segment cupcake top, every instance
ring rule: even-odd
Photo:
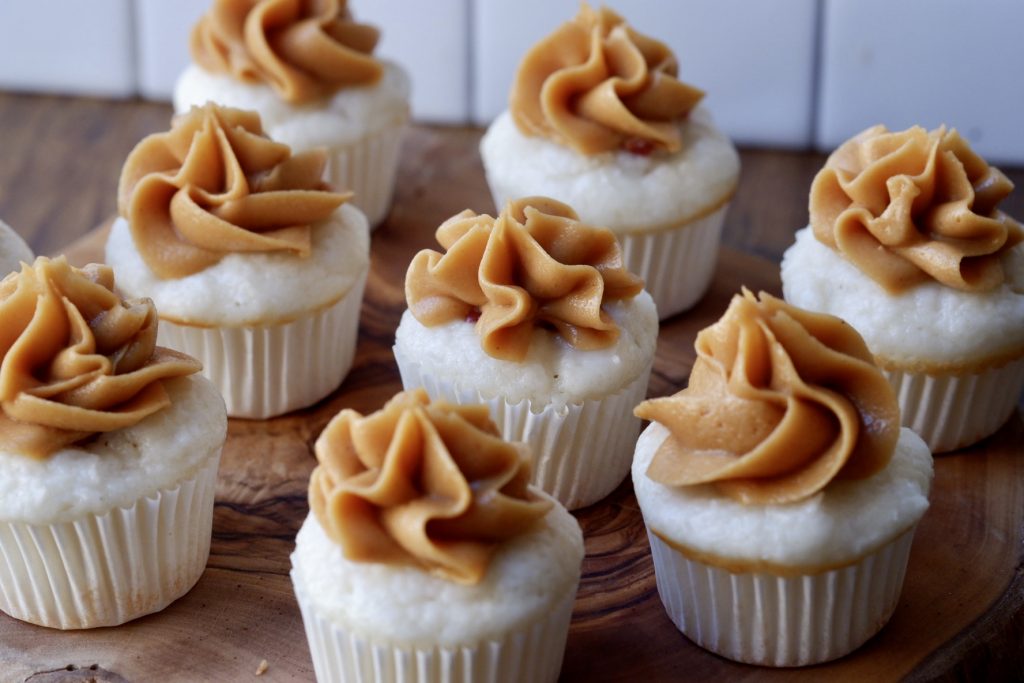
[[[295,0],[214,0],[213,5],[192,30],[190,50],[194,61],[208,72],[229,74],[234,78],[245,83],[267,83],[285,102],[298,103],[319,99],[347,86],[373,84],[381,78],[382,65],[371,55],[380,36],[376,28],[354,21],[345,0],[318,0],[314,2]]]
[[[619,16],[604,6],[595,11],[584,1],[577,16],[530,49],[519,66],[510,97],[510,111],[517,126],[525,135],[545,137],[587,155],[623,149],[643,156],[659,150],[674,152],[682,148],[678,124],[703,97],[703,92],[676,79],[678,67],[674,54],[664,44],[636,32]]]
[[[485,576],[489,560],[501,543],[525,533],[550,510],[551,502],[528,489],[529,467],[519,445],[503,442],[486,406],[458,406],[441,401],[431,402],[423,390],[399,393],[379,411],[365,417],[348,408],[335,416],[318,439],[315,448],[319,463],[310,480],[310,508],[324,530],[350,560],[417,566],[432,574],[460,583],[475,584]]]
[[[762,292],[757,299],[747,290],[735,297],[720,321],[700,332],[695,343],[698,356],[687,389],[673,396],[645,401],[636,410],[637,416],[663,424],[671,433],[658,450],[645,475],[666,486],[681,487],[711,484],[721,493],[744,504],[781,504],[804,500],[823,490],[834,479],[864,479],[887,467],[900,432],[898,404],[890,386],[873,362],[867,347],[854,329],[834,316],[807,312]]]
[[[32,251],[20,235],[0,219],[0,276],[18,269],[21,262],[31,262],[34,257]]]
[[[93,264],[81,270],[71,267],[63,257],[53,260],[43,257],[0,281],[0,319],[5,320],[0,339],[0,433],[6,449],[39,459],[98,433],[124,429],[167,407],[170,402],[163,380],[196,373],[201,365],[189,356],[156,346],[158,318],[149,299],[123,301],[113,292],[114,276],[111,268]]]
[[[302,256],[309,256],[311,224],[327,219],[350,195],[331,192],[321,179],[325,162],[324,152],[314,151],[293,155],[288,147],[264,137],[258,114],[209,104],[174,119],[170,132],[147,136],[130,152],[121,173],[118,198],[119,212],[128,221],[136,247],[147,265],[161,279],[181,278],[209,268],[230,253],[287,252]]]
[[[415,256],[406,275],[406,296],[411,313],[425,326],[441,325],[456,320],[475,320],[482,347],[489,356],[518,362],[526,357],[536,328],[549,329],[572,347],[585,350],[614,346],[620,332],[617,324],[602,308],[609,302],[633,298],[643,290],[642,281],[624,269],[620,248],[613,232],[581,223],[571,207],[546,197],[531,197],[510,202],[496,218],[467,210],[442,223],[435,236],[447,253],[425,250]]]
[[[916,126],[901,132],[890,132],[883,126],[875,126],[850,139],[835,151],[813,181],[810,196],[811,226],[816,239],[840,254],[892,295],[930,280],[966,292],[991,292],[1007,280],[1003,259],[1010,249],[1024,240],[1024,227],[997,207],[1014,187],[1004,174],[975,154],[957,132],[943,127],[930,131]]]

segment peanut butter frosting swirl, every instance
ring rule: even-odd
[[[377,28],[353,21],[345,0],[214,0],[214,4],[192,30],[190,45],[192,59],[208,72],[228,74],[241,82],[269,84],[288,103],[302,103],[327,96],[344,87],[374,84],[381,78],[384,67],[371,55],[380,37]]]
[[[656,150],[678,151],[681,146],[679,123],[702,99],[704,92],[677,80],[678,63],[672,51],[665,44],[635,32],[618,14],[603,6],[597,12],[584,2],[577,16],[531,48],[519,66],[510,97],[510,110],[514,121],[525,135],[545,137],[587,155],[623,149],[644,155]]]
[[[745,504],[792,503],[813,496],[835,478],[865,478],[883,469],[891,458],[900,430],[899,410],[893,390],[873,362],[869,350],[857,332],[837,317],[805,311],[762,292],[757,299],[747,290],[734,297],[722,319],[699,333],[695,344],[698,357],[686,389],[673,396],[645,401],[634,411],[639,417],[659,422],[671,432],[652,460],[646,474],[653,480],[669,486],[714,485],[720,492]]]
[[[204,270],[232,252],[289,252],[305,258],[311,250],[311,225],[327,218],[352,195],[335,193],[321,180],[327,157],[321,149],[293,155],[289,147],[265,137],[258,114],[209,104],[174,118],[170,132],[153,134],[142,140],[129,155],[122,170],[119,187],[119,212],[128,222],[135,245],[148,267],[161,279],[180,278]]]
[[[346,557],[356,561],[418,566],[438,576],[467,585],[480,582],[499,543],[528,531],[551,508],[551,502],[529,491],[530,467],[518,445],[502,441],[485,405],[460,406],[441,401],[432,402],[423,389],[396,394],[381,410],[367,416],[346,408],[330,422],[317,441],[315,451],[320,464],[311,475],[310,506],[327,535],[340,545]]]
[[[963,291],[989,291],[1001,285],[1006,277],[1000,260],[1005,251],[1024,240],[1024,227],[996,207],[1014,188],[1006,176],[974,153],[956,131],[941,127],[930,132],[916,126],[901,132],[890,132],[883,126],[872,126],[836,149],[812,183],[809,204],[812,231],[817,239],[845,257],[890,293],[897,293],[930,279]]]
[[[114,278],[110,267],[92,264],[81,270],[71,267],[63,257],[52,260],[39,256],[32,266],[24,265],[19,273],[10,274],[0,282],[0,422],[0,441],[7,451],[42,458],[94,434],[130,427],[171,403],[161,380],[196,373],[201,365],[189,356],[156,346],[158,317],[150,299],[121,300],[113,291]]]
[[[405,290],[410,311],[422,325],[436,326],[455,320],[475,319],[483,350],[498,359],[520,361],[526,357],[535,328],[550,328],[573,347],[584,350],[606,348],[617,341],[620,329],[602,307],[606,302],[633,297],[643,289],[643,281],[625,269],[619,244],[611,230],[584,225],[569,206],[548,198],[530,197],[510,202],[496,219],[467,210],[442,223],[435,236],[447,253],[423,250],[414,257],[407,272]]]

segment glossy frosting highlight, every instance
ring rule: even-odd
[[[996,207],[1014,188],[1004,174],[975,154],[957,132],[943,127],[930,131],[916,126],[901,132],[890,132],[883,126],[874,126],[846,142],[835,151],[813,181],[810,196],[811,227],[816,238],[845,257],[890,293],[896,293],[930,279],[963,291],[990,291],[1006,280],[1000,257],[1011,247],[1024,240],[1024,227]]]
[[[887,466],[901,429],[896,397],[856,330],[836,317],[801,310],[763,292],[757,299],[747,290],[734,297],[722,319],[699,333],[695,344],[698,356],[687,388],[673,396],[645,401],[635,411],[639,417],[663,424],[672,434],[658,450],[646,473],[652,480],[671,486],[714,484],[723,494],[747,504],[786,503],[805,499],[824,489],[833,478],[865,478]]]
[[[612,231],[583,224],[569,206],[548,198],[530,197],[510,202],[496,218],[467,210],[449,219],[437,229],[436,237],[446,253],[424,250],[416,254],[407,271],[405,290],[410,311],[424,326],[436,326],[456,320],[475,319],[483,350],[494,358],[517,361],[526,357],[535,328],[550,329],[575,348],[584,350],[609,347],[618,339],[619,328],[602,307],[605,302],[633,297],[643,289],[643,282],[624,268],[620,246]]]
[[[441,401],[431,402],[423,390],[399,393],[380,410],[367,416],[346,408],[329,423],[314,446],[319,463],[310,480],[310,507],[329,537],[339,545],[350,560],[416,566],[458,583],[476,584],[484,577],[489,560],[499,543],[527,531],[550,510],[551,503],[527,490],[531,472],[519,446],[502,440],[484,405],[459,406]]]

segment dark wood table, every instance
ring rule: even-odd
[[[294,535],[306,512],[305,487],[314,462],[309,446],[330,417],[342,407],[373,411],[400,386],[390,349],[395,326],[403,309],[402,274],[413,252],[433,244],[432,231],[443,219],[465,208],[493,212],[476,151],[479,129],[416,126],[405,141],[394,209],[373,237],[371,273],[362,314],[359,351],[353,371],[335,394],[309,409],[268,421],[232,420],[220,474],[210,566],[195,589],[165,611],[118,628],[66,633],[25,625],[0,613],[0,680],[52,681],[70,675],[107,680],[105,670],[132,680],[252,680],[262,659],[270,665],[260,680],[312,680],[311,665],[287,574]],[[561,678],[568,681],[771,679],[1024,679],[1024,421],[1019,410],[998,434],[972,449],[938,458],[931,508],[919,528],[900,605],[889,626],[858,651],[834,663],[798,670],[772,670],[733,664],[697,648],[673,628],[659,604],[641,519],[628,480],[609,498],[576,514],[587,536],[587,556]],[[117,178],[124,158],[139,138],[167,128],[171,109],[162,104],[0,94],[0,217],[23,234],[37,253],[70,252],[74,261],[100,258],[103,235],[93,230],[114,215]],[[740,187],[727,216],[716,281],[707,297],[692,311],[663,324],[649,395],[665,395],[684,386],[694,358],[692,343],[697,330],[715,320],[739,285],[778,291],[777,263],[796,230],[806,224],[807,188],[825,156],[817,153],[745,149]],[[1024,216],[1024,191],[1019,191],[1003,205],[1011,215]],[[1024,170],[1003,169],[1024,190]]]

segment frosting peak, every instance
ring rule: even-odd
[[[988,291],[1001,285],[1005,277],[1000,257],[1007,249],[1024,240],[1024,227],[996,207],[1014,188],[1005,175],[975,154],[957,132],[941,127],[930,132],[916,126],[901,132],[890,132],[883,126],[874,126],[851,139],[835,150],[812,183],[809,206],[812,231],[818,240],[844,256],[889,292],[895,293],[930,279],[963,291]]]
[[[136,246],[147,265],[158,277],[166,279],[183,277],[212,266],[230,252],[289,251],[303,257],[310,253],[311,225],[328,217],[352,195],[332,192],[321,180],[326,157],[320,149],[292,155],[289,146],[265,138],[258,114],[209,104],[174,118],[170,131],[145,137],[128,156],[120,177],[118,202],[121,215],[127,219]]]
[[[804,499],[823,489],[833,478],[865,478],[887,466],[899,435],[900,419],[896,397],[886,379],[874,365],[866,345],[853,328],[834,316],[807,312],[762,292],[759,300],[747,291],[734,297],[722,319],[699,333],[695,344],[698,356],[687,388],[674,396],[645,401],[634,412],[640,417],[661,423],[672,433],[655,454],[647,472],[649,478],[672,487],[713,483],[721,492],[744,503],[786,503]]]
[[[413,258],[406,276],[406,296],[411,313],[424,325],[433,326],[479,316],[476,325],[485,353],[504,360],[521,360],[526,357],[535,327],[549,326],[569,344],[580,349],[604,348],[615,343],[620,330],[602,307],[605,302],[633,297],[643,289],[643,282],[624,268],[621,251],[615,235],[610,230],[584,225],[569,206],[548,198],[532,197],[510,202],[496,219],[467,210],[443,222],[435,234],[446,254],[424,249]]]
[[[551,503],[528,491],[529,466],[518,445],[502,441],[485,405],[460,406],[441,401],[431,402],[423,390],[396,394],[381,410],[365,417],[348,408],[335,416],[318,439],[315,448],[319,463],[310,481],[310,507],[325,530],[350,560],[417,565],[442,577],[461,583],[479,583],[498,544],[526,531],[550,509]]]
[[[376,83],[383,72],[381,64],[371,56],[380,36],[376,28],[353,21],[345,0],[215,0],[212,8],[199,21],[191,33],[190,50],[194,61],[209,72],[229,74],[242,82],[270,84],[287,102],[298,103],[313,100],[330,94],[343,87]]]
[[[520,63],[510,98],[510,111],[515,122],[523,134],[546,137],[586,155],[623,149],[643,155],[657,150],[678,151],[681,145],[678,123],[703,98],[703,92],[676,79],[677,59],[666,45],[636,32],[617,14],[605,7],[596,11],[584,2],[577,16],[533,47]]]
[[[170,404],[161,380],[196,373],[201,367],[192,357],[156,346],[158,317],[150,299],[122,301],[113,291],[113,275],[110,267],[93,264],[81,270],[71,267],[63,257],[53,260],[43,257],[0,281],[0,419],[0,440],[7,450],[43,458],[65,446],[97,433],[126,428]]]

